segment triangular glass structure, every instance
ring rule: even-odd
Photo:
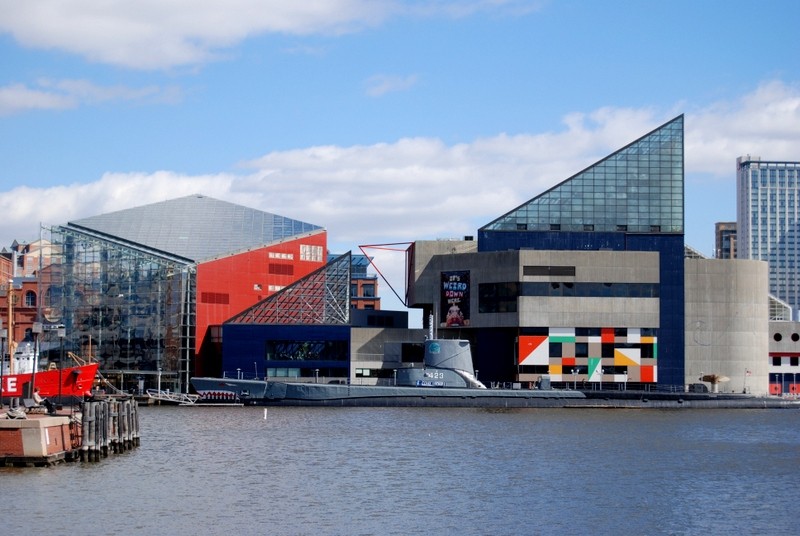
[[[677,233],[684,233],[684,119],[680,115],[635,141],[483,227],[480,231],[567,231],[590,232]]]
[[[224,323],[250,324],[349,325],[350,313],[351,252],[348,252],[330,261],[324,266],[233,317]]]

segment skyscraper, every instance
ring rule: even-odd
[[[714,257],[718,259],[731,259],[736,258],[736,222],[717,222],[715,225],[715,253]]]
[[[792,318],[797,320],[800,307],[800,162],[778,161],[766,161],[756,156],[737,157],[737,258],[765,260],[769,266],[769,292],[787,303],[793,308]]]

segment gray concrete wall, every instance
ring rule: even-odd
[[[591,282],[612,283],[659,283],[659,254],[654,252],[592,251],[547,251],[521,250],[519,281]],[[614,298],[524,297],[520,299],[519,316],[519,326],[585,327],[639,327],[656,328],[660,326],[659,298],[638,298],[634,299]],[[565,266],[575,266],[575,277],[522,276],[524,265]]]
[[[719,391],[740,392],[746,389],[751,393],[762,395],[768,392],[768,353],[769,349],[768,290],[768,270],[766,262],[750,260],[685,259],[685,280],[686,384],[697,383],[701,375],[715,374],[728,377],[730,381],[719,384]],[[751,371],[751,376],[746,377],[745,370]]]
[[[479,313],[478,285],[482,283],[511,282],[550,282],[659,283],[659,256],[657,252],[519,250],[511,251],[432,255],[418,274],[416,296],[434,304],[434,311],[439,311],[440,272],[452,270],[469,270],[471,287],[470,298],[470,328],[522,326],[592,327],[608,326],[621,327],[659,327],[659,300],[655,298],[623,299],[619,298],[521,297],[519,301],[517,313]],[[524,276],[524,266],[575,266],[575,276]],[[435,251],[429,247],[425,251]]]
[[[457,254],[477,252],[477,241],[451,240],[437,240],[435,241],[418,241],[414,243],[414,257],[410,277],[411,281],[408,289],[409,303],[412,307],[418,304],[429,304],[434,302],[434,297],[438,296],[439,284],[439,270],[433,270],[430,264],[434,256],[441,255],[445,256]],[[463,269],[458,262],[453,269]],[[459,254],[457,258],[462,258]]]
[[[395,351],[390,351],[385,363],[384,356],[387,349],[387,342],[406,342],[423,343],[427,335],[427,331],[420,329],[374,328],[352,328],[351,333],[351,363],[353,368],[395,368],[400,361],[399,345],[389,345]]]
[[[769,372],[780,375],[778,381],[783,387],[782,394],[790,393],[796,394],[798,386],[793,393],[791,385],[800,383],[800,365],[792,366],[792,359],[796,360],[800,354],[800,323],[785,321],[770,321],[769,326],[769,351],[771,355],[768,361],[769,365]],[[772,354],[777,354],[773,362]]]

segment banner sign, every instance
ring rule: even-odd
[[[441,272],[440,318],[440,327],[457,327],[469,325],[470,309],[470,271],[452,271],[450,272]]]

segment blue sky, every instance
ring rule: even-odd
[[[770,159],[800,160],[800,57],[797,36],[800,2],[789,0],[624,1],[470,0],[337,0],[301,3],[278,0],[139,0],[41,0],[37,2],[0,1],[0,245],[37,239],[40,222],[48,225],[197,192],[327,227],[333,251],[358,250],[356,246],[475,234],[476,229],[681,113],[686,117],[686,242],[713,256],[713,222],[735,220],[735,158],[746,153]]]

